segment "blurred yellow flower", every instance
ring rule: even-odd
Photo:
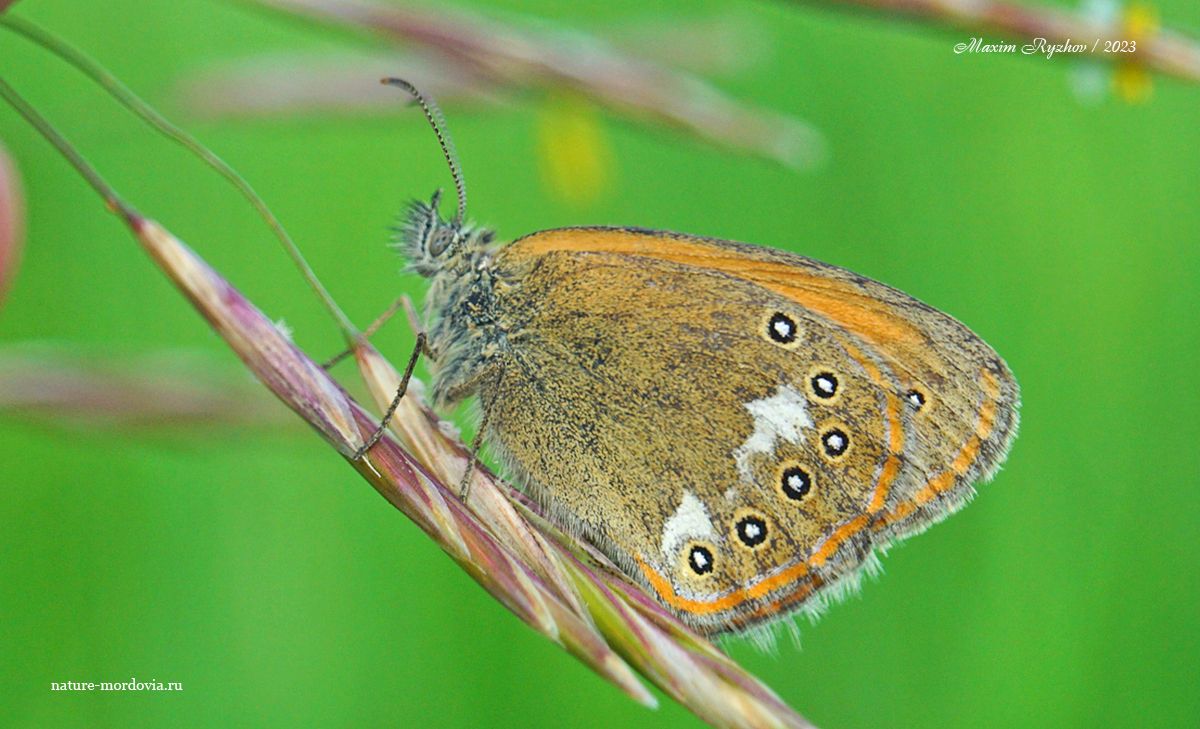
[[[1144,103],[1150,98],[1153,88],[1151,74],[1139,57],[1140,49],[1137,53],[1129,54],[1116,62],[1112,78],[1112,84],[1114,91],[1118,97],[1129,103]],[[1148,3],[1131,3],[1122,9],[1117,39],[1136,43],[1140,46],[1158,32],[1160,25],[1157,11]]]
[[[581,207],[594,204],[608,191],[614,172],[614,158],[606,139],[594,106],[585,99],[576,95],[553,94],[538,112],[538,159],[544,183],[553,194],[570,204]]]

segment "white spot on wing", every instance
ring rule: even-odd
[[[759,454],[769,454],[774,452],[777,441],[782,440],[795,444],[800,442],[804,429],[812,427],[813,423],[807,412],[807,402],[804,396],[789,385],[781,385],[772,396],[749,402],[744,405],[754,419],[754,432],[733,453],[739,474],[745,482],[751,482],[753,478],[750,463],[752,457]]]
[[[691,539],[704,539],[715,542],[715,529],[704,505],[691,491],[684,490],[679,506],[671,517],[664,524],[661,547],[664,557],[671,559],[683,543]]]

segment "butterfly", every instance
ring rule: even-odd
[[[1018,428],[1019,387],[1005,362],[964,324],[896,289],[843,269],[792,253],[720,239],[627,227],[577,227],[540,231],[500,246],[491,232],[465,223],[466,189],[439,109],[406,81],[387,79],[413,94],[436,132],[455,180],[459,207],[452,221],[440,217],[439,196],[410,206],[398,242],[411,270],[429,279],[425,313],[435,405],[443,408],[477,395],[483,411],[481,435],[509,474],[543,505],[554,522],[596,544],[625,574],[687,623],[708,634],[745,632],[802,609],[815,610],[877,563],[874,553],[947,517],[974,496],[973,484],[996,473]]]

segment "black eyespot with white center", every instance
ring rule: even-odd
[[[827,430],[821,435],[821,443],[825,453],[831,457],[837,457],[843,455],[848,449],[850,444],[849,439],[845,431],[840,428],[835,427]]]
[[[799,466],[793,466],[783,470],[780,486],[782,491],[787,498],[798,501],[802,500],[811,492],[813,485],[812,478],[808,471]]]
[[[698,575],[705,575],[711,573],[714,569],[712,552],[706,547],[699,545],[693,545],[689,550],[687,559],[689,567]]]
[[[798,328],[796,323],[792,318],[781,312],[775,312],[769,319],[767,323],[767,334],[770,339],[781,344],[791,344],[796,341],[798,334]]]
[[[839,385],[839,380],[833,373],[826,371],[822,371],[813,375],[810,379],[810,386],[813,394],[818,398],[828,400],[834,398],[838,391]]]
[[[754,548],[764,543],[767,538],[767,525],[765,520],[756,516],[745,516],[736,523],[735,529],[738,539],[747,547]]]
[[[925,405],[927,401],[925,394],[918,390],[914,389],[907,392],[905,396],[911,406],[918,410],[922,409]]]

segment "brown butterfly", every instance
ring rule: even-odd
[[[1017,429],[1018,386],[1001,358],[963,324],[897,290],[837,267],[786,252],[718,239],[631,228],[578,227],[537,232],[500,247],[490,232],[465,225],[465,188],[438,110],[406,82],[392,79],[418,99],[439,136],[458,189],[458,215],[447,223],[437,212],[438,199],[412,205],[399,242],[412,270],[430,279],[426,316],[436,404],[445,407],[477,393],[484,413],[481,434],[503,463],[560,525],[595,542],[621,569],[687,622],[708,633],[742,631],[806,607],[813,608],[875,563],[874,551],[925,528],[963,506],[975,494],[971,484],[995,473]]]

